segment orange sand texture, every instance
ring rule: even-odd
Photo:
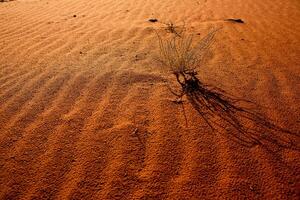
[[[18,0],[0,3],[0,199],[218,199],[297,199],[300,194],[299,120],[300,116],[300,1],[295,0],[125,0]],[[155,58],[159,50],[154,30],[163,31],[163,23],[171,20],[178,24],[185,22],[188,30],[200,39],[212,28],[222,28],[217,32],[207,64],[199,69],[199,78],[204,82],[218,87],[233,95],[255,102],[263,107],[262,112],[279,125],[297,134],[295,135],[282,133],[281,137],[287,141],[291,141],[291,145],[279,145],[267,143],[255,144],[234,140],[229,131],[217,132],[211,130],[189,103],[185,102],[187,125],[180,105],[173,102],[174,97],[167,88],[167,81],[174,77],[162,71]],[[229,18],[241,18],[246,22],[242,24],[224,21]],[[151,18],[158,18],[158,23],[147,22]]]

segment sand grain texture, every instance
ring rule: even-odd
[[[299,154],[300,106],[300,3],[296,0],[235,0],[161,0],[117,0],[17,0],[0,3],[0,199],[245,199],[297,199],[300,195],[300,158]],[[154,58],[159,51],[154,29],[163,31],[162,24],[147,22],[151,18],[156,18],[161,22],[186,23],[189,31],[194,32],[199,39],[212,28],[219,28],[207,65],[199,69],[199,76],[204,82],[221,88],[232,94],[252,101],[264,106],[262,112],[279,125],[295,133],[279,135],[283,140],[292,142],[290,146],[281,147],[275,144],[263,143],[259,146],[235,141],[229,131],[213,132],[190,105],[185,103],[185,111],[188,122],[187,127],[181,106],[172,102],[174,98],[167,88],[167,80],[173,77],[163,73]],[[224,19],[241,18],[245,24],[232,23]]]

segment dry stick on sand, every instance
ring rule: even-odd
[[[279,147],[298,149],[297,145],[292,142],[289,137],[299,140],[299,133],[294,133],[277,126],[272,122],[260,113],[252,110],[256,109],[243,107],[240,104],[257,107],[257,105],[249,101],[238,99],[228,94],[223,90],[203,84],[197,77],[197,69],[204,59],[208,50],[212,43],[217,30],[213,30],[208,34],[195,46],[193,42],[193,36],[183,33],[179,36],[174,33],[172,37],[166,38],[157,33],[160,50],[160,58],[159,60],[166,69],[174,75],[181,88],[180,93],[176,93],[169,87],[170,91],[179,98],[179,102],[181,103],[187,125],[187,119],[182,101],[182,98],[185,96],[192,106],[211,129],[218,132],[222,130],[229,132],[233,139],[242,144],[248,146],[274,144]]]
[[[165,25],[165,30],[170,33],[174,34],[176,36],[181,37],[182,33],[184,33],[186,31],[185,22],[183,22],[183,25],[174,25],[176,24],[171,21],[167,22],[160,22]]]

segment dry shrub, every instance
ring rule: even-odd
[[[179,37],[178,34],[174,34],[169,37],[163,37],[157,33],[160,51],[159,60],[167,71],[175,75],[178,82],[183,88],[191,88],[192,80],[196,80],[197,71],[205,61],[209,48],[213,41],[214,36],[218,29],[214,29],[216,30],[211,31],[197,43],[195,44],[193,35],[182,32]]]
[[[299,149],[300,147],[293,142],[299,140],[299,133],[292,132],[278,126],[255,108],[259,108],[257,104],[251,102],[246,100],[236,98],[219,88],[213,87],[202,83],[197,76],[197,70],[202,66],[203,62],[206,58],[208,50],[212,43],[217,30],[211,31],[197,43],[194,43],[194,38],[192,34],[188,34],[184,32],[179,36],[175,33],[164,37],[157,33],[160,52],[160,56],[159,60],[167,71],[173,74],[181,87],[181,91],[178,93],[174,92],[170,86],[169,87],[172,93],[178,97],[177,103],[181,103],[187,126],[187,118],[185,114],[182,98],[184,96],[204,121],[213,131],[229,132],[233,139],[242,144],[248,146],[259,145],[263,145],[267,147],[273,146],[283,148]]]
[[[181,36],[186,30],[185,22],[184,21],[182,25],[174,25],[176,24],[171,21],[168,22],[163,22],[162,24],[166,25],[165,26],[165,28],[166,32],[174,34],[176,36],[181,37]]]

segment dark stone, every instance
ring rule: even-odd
[[[238,23],[243,23],[245,22],[241,19],[226,19],[226,21],[228,21]]]
[[[153,19],[149,19],[148,21],[153,23],[158,22],[158,20],[154,18]]]

